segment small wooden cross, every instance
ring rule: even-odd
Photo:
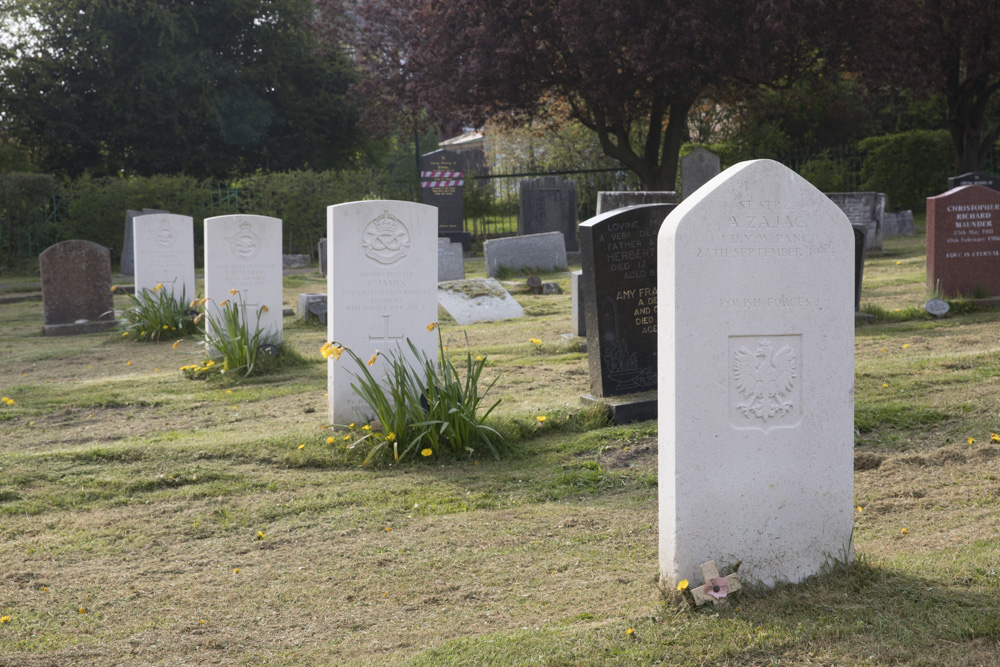
[[[705,585],[690,590],[696,605],[701,605],[707,602],[718,604],[725,601],[727,594],[740,590],[741,585],[735,572],[724,577],[720,577],[715,561],[710,561],[699,566],[705,581]]]

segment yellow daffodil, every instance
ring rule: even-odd
[[[422,450],[421,451],[421,455],[425,457],[429,457],[433,454],[433,450],[430,448],[426,448]]]
[[[967,443],[971,445],[975,442],[974,438],[970,437],[967,438]]]
[[[197,305],[199,300],[195,298],[191,300],[189,304],[189,308],[193,308]]]
[[[3,615],[5,616],[0,616],[0,624],[5,624],[11,622],[12,618],[8,615]]]
[[[164,287],[162,283],[160,283],[155,286],[153,291],[155,292],[163,289]]]
[[[199,300],[199,305],[205,305],[205,303],[207,303],[208,298],[206,297],[203,298]]]
[[[113,292],[117,291],[118,286],[117,285],[113,285],[110,287],[110,291]]]
[[[200,323],[204,316],[204,313],[200,313],[194,318],[193,323],[196,325]]]
[[[169,329],[169,325],[163,325],[162,328],[163,330],[167,330]]]
[[[351,437],[348,435],[344,435],[343,440],[347,441]],[[331,439],[332,441],[332,438]]]
[[[229,300],[227,299],[219,303],[220,308],[221,307],[225,307],[229,302]]]
[[[348,427],[350,429],[354,429],[355,427],[355,423],[352,422]]]
[[[128,333],[130,332],[126,331],[122,333],[122,337],[126,337],[130,334]]]
[[[320,351],[324,359],[328,359],[332,356],[335,361],[339,359],[345,349],[327,341],[321,348]]]
[[[857,508],[858,513],[863,512],[863,510],[862,506],[859,505]]]
[[[434,331],[437,326],[437,323],[432,323],[427,325],[427,329],[429,332]]]
[[[269,312],[269,308],[266,304],[262,306],[262,312]]]
[[[131,366],[132,362],[131,361],[127,361],[126,364],[127,366]]]
[[[240,568],[234,568],[233,572],[234,574],[238,574],[240,572]]]
[[[371,429],[371,425],[367,424],[363,426],[362,429],[367,431]]]
[[[386,441],[392,442],[396,440],[396,436],[394,432],[390,432],[389,434],[385,436]]]
[[[334,437],[331,436],[326,439],[326,444],[333,444],[335,441]]]
[[[883,383],[882,386],[882,388],[888,388],[889,385],[887,383]]]
[[[679,592],[681,592],[688,589],[689,585],[689,582],[686,578],[677,583],[676,590]]]
[[[305,445],[304,443],[303,443],[299,445],[297,449],[301,450],[304,449]]]
[[[230,290],[229,289],[229,294],[232,295],[238,294],[239,290],[235,288]]]
[[[910,344],[903,344],[902,347],[904,349],[909,348],[910,346]]]
[[[258,540],[262,540],[266,539],[266,535],[262,531],[258,531],[257,534],[257,538]]]
[[[78,608],[78,613],[83,614],[87,613],[86,612],[86,609],[82,607]]]
[[[992,442],[1000,442],[1000,436],[996,433],[992,433],[990,438]]]
[[[377,349],[375,352],[370,358],[367,362],[368,367],[369,366],[373,366],[375,363],[380,353]]]
[[[902,261],[898,261],[897,260],[896,265],[901,265],[902,263]]]
[[[634,628],[629,628],[626,630],[626,634],[632,636],[630,635],[634,635]]]
[[[482,361],[484,359],[481,355],[477,355],[476,360],[477,361]]]
[[[901,534],[905,534],[904,535],[908,533],[908,529],[905,527],[904,526],[901,530]]]
[[[533,343],[534,345],[539,346],[542,344],[542,340],[537,338],[529,338],[529,342]]]
[[[387,526],[385,528],[385,532],[391,532],[391,527]]]

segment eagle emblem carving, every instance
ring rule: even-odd
[[[798,375],[796,352],[788,345],[784,345],[774,352],[771,340],[761,339],[754,351],[744,345],[736,349],[733,359],[733,376],[734,388],[745,401],[736,403],[736,409],[747,418],[760,418],[765,424],[770,419],[787,414],[794,407],[789,399]]]

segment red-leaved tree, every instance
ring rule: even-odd
[[[572,0],[317,0],[319,27],[328,44],[350,50],[366,76],[356,90],[383,119],[401,110],[428,111],[435,120],[450,119],[477,125],[492,117],[516,122],[543,116],[553,107],[568,108],[571,116],[596,133],[605,152],[636,173],[647,189],[674,189],[679,150],[687,131],[687,116],[692,104],[710,90],[720,93],[735,86],[779,81],[801,69],[814,66],[824,52],[831,5],[827,0]]]

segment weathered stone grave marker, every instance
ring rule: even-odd
[[[187,216],[165,213],[137,215],[133,218],[134,272],[136,295],[144,289],[151,291],[160,284],[180,302],[185,304],[196,297],[193,218]]]
[[[520,181],[520,210],[518,220],[518,232],[520,236],[534,235],[551,232],[562,232],[566,251],[576,251],[580,248],[577,239],[577,189],[575,181],[552,176]]]
[[[926,204],[926,256],[927,288],[947,296],[1000,296],[1000,192],[980,185],[959,186],[938,196],[928,198]]]
[[[696,580],[699,564],[712,560],[730,566],[741,560],[740,579],[745,583],[770,586],[782,581],[799,582],[834,563],[852,559],[853,499],[853,232],[844,212],[805,180],[776,161],[758,160],[738,164],[716,177],[669,214],[658,236],[658,273],[660,569],[661,584],[672,589],[682,579]]]
[[[267,306],[261,315],[259,324],[269,343],[278,344],[282,341],[283,326],[282,223],[280,219],[263,216],[238,214],[206,218],[204,223],[205,259],[204,266],[205,280],[206,312],[217,318],[220,314],[220,304],[227,300],[246,306],[250,327],[254,326],[258,309]],[[230,294],[233,289],[239,290],[238,294]]]
[[[328,206],[327,236],[328,242],[327,286],[328,306],[328,339],[349,348],[365,361],[377,350],[405,355],[414,363],[406,338],[432,360],[437,360],[438,334],[426,327],[437,320],[437,207],[409,202],[375,200]],[[345,355],[339,361],[328,360],[329,419],[331,423],[343,425],[372,417],[367,407],[350,387],[360,369]],[[389,366],[385,359],[379,358],[372,370],[373,377],[382,378]]]
[[[681,194],[684,199],[688,198],[703,185],[720,173],[721,165],[719,156],[704,148],[699,147],[680,158],[681,186]]]
[[[447,238],[438,238],[438,282],[446,281],[463,280],[465,276],[464,256],[461,243],[453,242]]]
[[[107,248],[86,240],[67,240],[48,247],[39,255],[44,317],[43,335],[70,335],[101,332],[115,326],[111,276],[110,252]]]
[[[656,397],[631,395],[657,390],[657,232],[674,204],[653,204],[614,210],[581,223],[582,290],[584,297],[591,394],[582,398],[587,403],[600,399],[609,406],[613,421],[622,422],[656,418]],[[616,401],[610,397],[631,397]]]
[[[536,270],[541,272],[556,271],[565,271],[568,267],[565,243],[562,232],[549,232],[538,234],[506,238],[491,239],[484,241],[484,254],[488,277],[497,277],[503,268],[516,271],[524,269]]]
[[[864,225],[867,229],[865,244],[866,251],[881,251],[883,247],[883,235],[886,197],[885,193],[867,192],[854,192],[852,193],[827,193],[828,197],[845,213],[852,224]]]

